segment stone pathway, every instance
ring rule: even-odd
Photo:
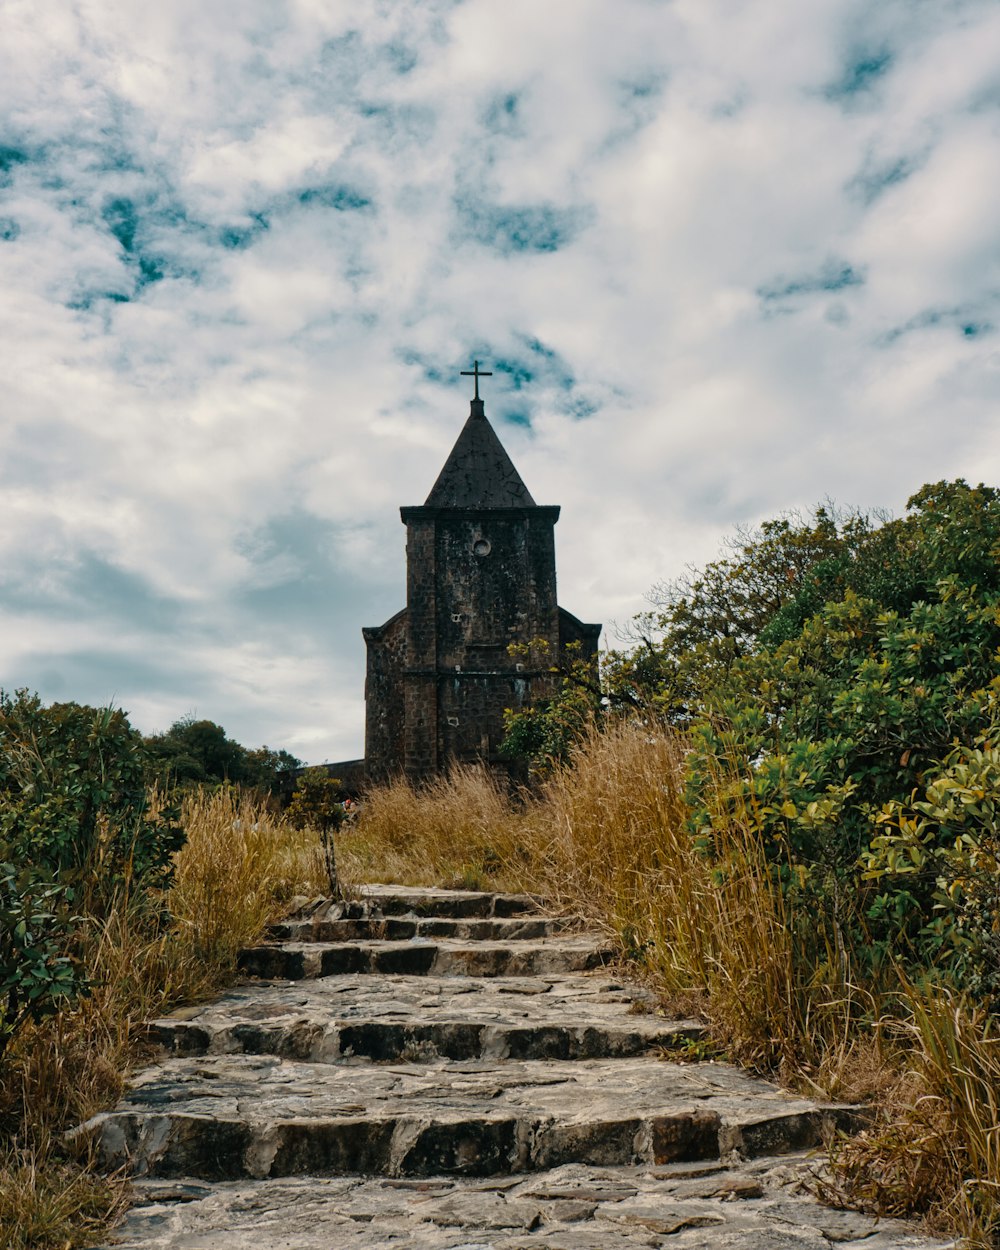
[[[661,1019],[646,991],[617,978],[608,947],[567,920],[543,916],[528,897],[372,885],[358,901],[321,908],[276,928],[273,942],[244,952],[240,964],[250,980],[211,1004],[177,1013],[150,1026],[163,1057],[135,1078],[122,1104],[76,1130],[94,1144],[105,1168],[128,1166],[135,1175],[136,1203],[113,1243],[128,1250],[326,1250],[419,1247],[429,1250],[629,1250],[633,1247],[724,1247],[749,1250],[821,1250],[832,1245],[879,1250],[936,1250],[949,1244],[920,1236],[906,1225],[823,1208],[802,1187],[816,1163],[807,1156],[830,1133],[860,1123],[856,1109],[797,1098],[724,1063],[677,1061],[703,1033],[698,1022]]]

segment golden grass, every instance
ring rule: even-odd
[[[181,942],[188,944],[194,956],[226,970],[232,968],[238,949],[258,939],[268,924],[280,917],[295,894],[321,894],[327,888],[319,836],[311,830],[296,830],[256,797],[233,787],[212,792],[198,791],[184,799],[181,820],[189,836],[175,859],[176,876],[167,901]]]
[[[514,885],[507,863],[516,857],[516,836],[520,823],[507,793],[490,773],[481,767],[460,767],[428,787],[416,788],[402,778],[375,791],[366,798],[357,822],[346,826],[336,837],[338,869],[346,882],[377,881],[418,885],[439,885],[471,888]]]
[[[483,773],[468,770],[418,791],[401,782],[370,795],[356,825],[340,837],[341,855],[361,877],[415,884],[457,883],[535,892],[562,910],[577,912],[617,936],[623,952],[672,1002],[699,1009],[709,1022],[714,1040],[729,1056],[750,1067],[779,1074],[790,1086],[835,1099],[873,1098],[883,1108],[880,1128],[838,1148],[834,1161],[841,1180],[828,1196],[890,1214],[929,1211],[939,1226],[966,1234],[977,1247],[1000,1245],[1000,1044],[983,1013],[938,992],[863,980],[840,933],[805,903],[791,903],[775,879],[753,810],[743,810],[713,834],[710,857],[694,844],[683,794],[684,739],[673,733],[621,722],[582,741],[569,768],[558,769],[536,794],[512,799]]]
[[[59,1161],[52,1147],[38,1151],[10,1149],[0,1153],[0,1250],[71,1250],[94,1245],[108,1227],[123,1213],[127,1200],[127,1188],[124,1182],[97,1177],[75,1164]]]
[[[177,857],[174,885],[159,899],[120,897],[104,918],[87,921],[81,936],[81,953],[93,983],[92,994],[40,1025],[27,1027],[8,1050],[0,1077],[0,1250],[44,1250],[90,1244],[122,1209],[123,1182],[94,1175],[85,1161],[67,1158],[60,1144],[62,1133],[118,1099],[129,1067],[142,1055],[145,1022],[176,1007],[208,996],[232,979],[238,947],[259,940],[267,924],[281,915],[294,895],[322,893],[325,880],[319,836],[292,829],[263,802],[230,789],[189,796],[181,814],[189,839]]]
[[[716,834],[711,858],[699,851],[691,836],[683,793],[685,740],[673,731],[622,721],[586,735],[569,767],[557,769],[534,795],[512,798],[483,770],[463,769],[418,791],[402,780],[369,795],[356,826],[339,837],[340,856],[356,879],[382,879],[414,884],[463,884],[524,890],[542,895],[553,907],[578,913],[617,936],[623,952],[637,961],[673,1001],[697,1002],[710,1019],[718,1043],[743,1064],[770,1071],[777,1067],[832,1095],[873,1080],[881,1045],[876,1029],[845,1042],[857,1010],[849,967],[809,919],[810,940],[822,948],[822,964],[806,961],[786,899],[774,879],[752,812]]]
[[[993,1019],[979,1007],[941,988],[918,988],[904,982],[903,991],[909,1015],[903,1027],[911,1040],[899,1078],[897,1097],[883,1109],[877,1128],[836,1145],[833,1158],[839,1183],[832,1195],[867,1210],[897,1215],[925,1212],[931,1227],[963,1235],[968,1246],[992,1250],[1000,1243],[1000,1042]]]

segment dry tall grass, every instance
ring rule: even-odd
[[[190,796],[181,814],[189,839],[177,858],[175,882],[161,899],[135,899],[123,894],[103,919],[88,921],[81,936],[81,954],[93,983],[92,994],[43,1024],[25,1029],[8,1051],[0,1078],[0,1250],[64,1250],[93,1243],[94,1234],[114,1219],[123,1202],[123,1183],[96,1177],[87,1167],[64,1158],[59,1142],[63,1132],[118,1099],[128,1069],[142,1053],[145,1022],[179,1005],[206,997],[233,977],[237,948],[260,938],[267,923],[280,915],[294,893],[322,893],[325,880],[319,836],[292,829],[260,801],[231,790]]]
[[[928,1212],[937,1225],[965,1235],[976,1248],[1000,1246],[1000,1042],[983,1012],[942,992],[863,982],[842,936],[779,887],[753,811],[740,808],[724,828],[713,830],[710,856],[695,846],[683,793],[684,740],[675,734],[622,722],[583,740],[570,767],[557,770],[537,794],[512,801],[485,773],[466,770],[418,791],[401,782],[371,795],[356,826],[341,837],[341,852],[359,875],[415,884],[455,883],[529,890],[608,929],[667,995],[696,1001],[711,1024],[713,1036],[734,1058],[830,1097],[878,1096],[883,1106],[879,1128],[839,1147],[835,1163],[842,1182],[830,1196],[886,1213]]]
[[[176,929],[176,939],[190,947],[193,956],[217,967],[224,974],[231,968],[238,949],[256,940],[268,925],[283,913],[294,894],[321,894],[327,888],[320,841],[315,831],[293,829],[282,817],[252,794],[234,788],[212,792],[198,791],[184,799],[181,816],[188,838],[175,859],[175,879],[167,901]]]
[[[336,836],[338,869],[347,882],[379,881],[417,885],[440,885],[471,888],[516,885],[517,838],[521,822],[507,794],[490,773],[479,767],[459,767],[427,788],[415,788],[402,778],[368,795],[357,822],[347,826]]]
[[[419,884],[495,885],[538,893],[559,909],[576,911],[619,937],[623,951],[640,962],[666,994],[699,1000],[721,1045],[744,1064],[768,1071],[776,1067],[840,1095],[863,1068],[870,1077],[878,1044],[875,1031],[844,1045],[853,1012],[850,973],[834,942],[822,943],[813,917],[808,920],[811,939],[824,947],[822,966],[804,959],[784,895],[774,879],[751,811],[715,836],[711,858],[700,852],[690,835],[684,793],[684,739],[674,732],[620,721],[585,736],[569,767],[556,770],[535,796],[512,799],[483,770],[462,770],[419,791],[400,781],[370,795],[355,828],[340,838],[341,858],[356,875]]]
[[[872,1211],[897,1215],[925,1212],[932,1227],[961,1234],[970,1248],[994,1250],[1000,1242],[1000,1041],[993,1020],[980,1008],[941,988],[919,988],[903,983],[908,1018],[901,1026],[910,1037],[896,1097],[883,1111],[876,1129],[838,1144],[834,1157],[839,1184],[833,1195]]]

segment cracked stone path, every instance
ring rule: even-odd
[[[823,1207],[805,1189],[818,1160],[808,1155],[832,1132],[853,1130],[864,1120],[856,1108],[801,1099],[723,1063],[676,1061],[703,1033],[699,1023],[659,1017],[647,991],[619,979],[606,944],[567,919],[545,916],[531,897],[370,885],[349,903],[324,903],[274,929],[271,941],[241,954],[246,981],[214,1002],[151,1023],[150,1036],[161,1047],[158,1061],[135,1076],[122,1103],[75,1130],[93,1144],[104,1167],[131,1169],[136,1203],[110,1243],[128,1250],[324,1250],[420,1247],[429,1250],[581,1250],[642,1247],[726,1247],[750,1250],[817,1250],[834,1245],[879,1250],[939,1250],[950,1243],[925,1237],[907,1225]]]

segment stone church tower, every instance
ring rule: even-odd
[[[475,394],[467,421],[424,505],[400,508],[407,531],[407,606],[383,625],[362,630],[367,644],[366,717],[366,770],[369,781],[379,781],[401,771],[415,781],[445,770],[451,761],[501,763],[497,753],[504,734],[503,710],[523,708],[551,691],[552,674],[508,654],[508,645],[544,638],[554,650],[579,641],[584,657],[595,655],[601,626],[584,623],[557,605],[554,536],[559,507],[536,505],[490,424],[478,394],[478,361]]]

